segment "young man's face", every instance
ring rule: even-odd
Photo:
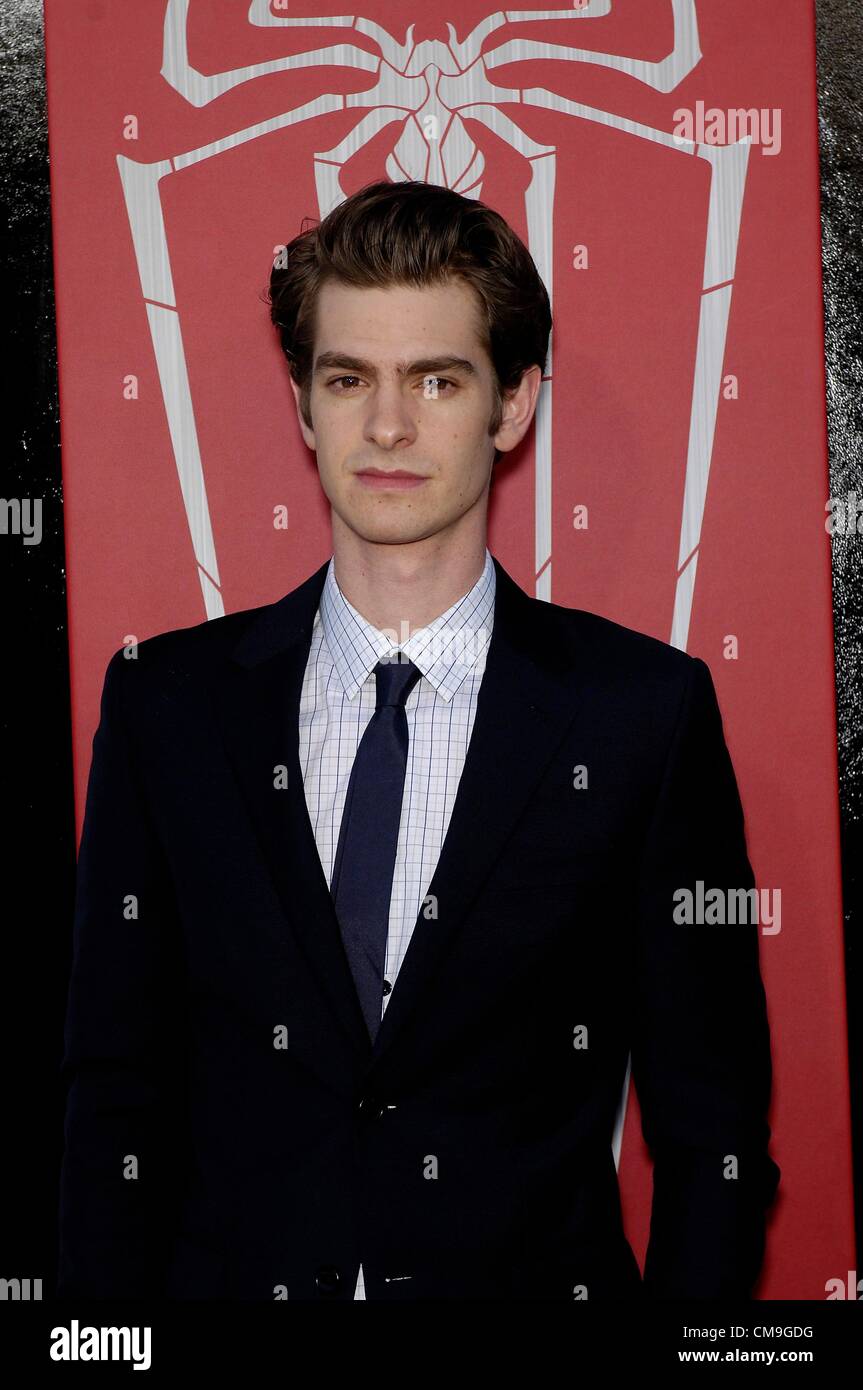
[[[330,280],[318,296],[310,406],[313,430],[299,418],[305,443],[316,452],[321,484],[336,516],[352,531],[369,542],[397,544],[421,540],[458,525],[461,518],[481,513],[483,524],[495,449],[511,450],[529,428],[541,379],[539,367],[530,369],[513,397],[504,399],[502,428],[493,437],[487,432],[494,410],[494,367],[478,336],[478,303],[472,289],[456,279],[438,287],[355,288]],[[299,407],[299,390],[292,380],[295,398]],[[413,475],[399,483],[396,473]]]

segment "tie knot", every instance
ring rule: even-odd
[[[378,662],[374,669],[376,680],[376,709],[394,705],[403,707],[409,693],[420,677],[421,671],[412,662],[400,659]]]

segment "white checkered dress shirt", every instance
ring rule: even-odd
[[[454,803],[473,726],[493,623],[496,577],[492,556],[486,547],[484,570],[474,586],[444,613],[403,642],[395,641],[363,618],[339,590],[331,557],[315,619],[299,709],[299,752],[307,806],[322,866],[330,884],[348,783],[358,745],[377,705],[374,667],[381,657],[401,647],[422,673],[406,700],[409,746],[389,917],[385,977],[390,989],[382,1000],[382,1017],[438,860]],[[360,1267],[354,1299],[365,1299],[363,1273]]]

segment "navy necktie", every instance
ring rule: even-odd
[[[342,939],[372,1043],[380,1026],[389,914],[409,741],[405,700],[422,673],[412,662],[401,659],[378,662],[374,669],[376,680],[376,708],[360,742],[350,776],[330,888]]]

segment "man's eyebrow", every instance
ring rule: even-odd
[[[396,364],[396,370],[400,376],[435,374],[443,372],[460,372],[468,376],[476,375],[476,368],[470,360],[451,355],[445,355],[420,359],[410,362],[403,361]],[[314,375],[327,370],[338,369],[358,373],[376,379],[378,374],[374,364],[363,359],[337,352],[329,351],[318,355],[314,368]]]

